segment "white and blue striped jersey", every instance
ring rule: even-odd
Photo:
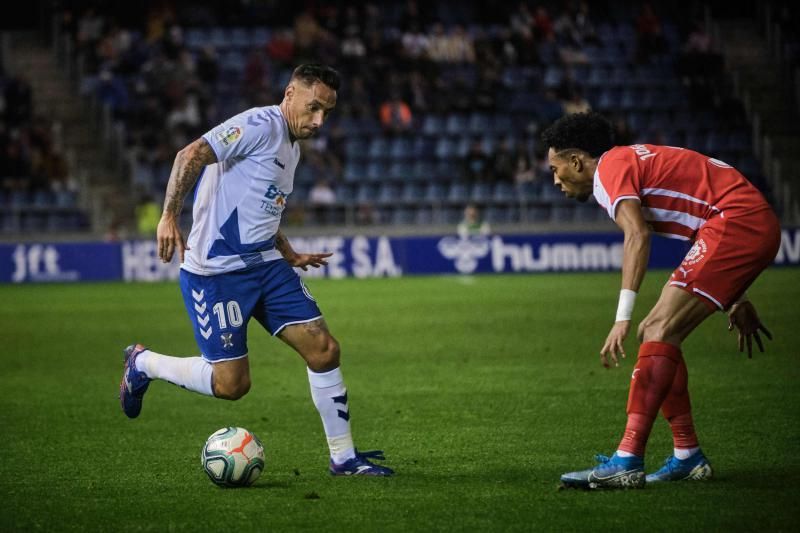
[[[193,210],[193,224],[187,243],[190,249],[186,251],[182,268],[197,275],[214,275],[243,269],[280,258],[280,254],[273,245],[287,198],[293,189],[294,172],[300,157],[299,144],[291,142],[287,123],[278,105],[250,109],[231,118],[203,135],[217,156],[217,163],[205,167],[196,186]]]

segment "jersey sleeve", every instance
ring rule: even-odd
[[[603,159],[598,166],[595,193],[599,203],[606,208],[607,212],[611,219],[615,220],[616,207],[622,199],[635,199],[641,202],[640,193],[641,185],[640,172],[635,162],[623,157],[616,157],[611,159]]]
[[[228,159],[247,156],[265,146],[274,135],[275,121],[271,120],[263,121],[263,117],[257,115],[259,110],[255,108],[244,112],[229,119],[202,135],[215,153],[218,162]]]

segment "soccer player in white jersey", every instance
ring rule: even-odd
[[[251,386],[247,344],[247,324],[252,316],[269,332],[294,348],[306,362],[312,398],[321,416],[330,451],[330,472],[334,475],[390,476],[393,470],[373,463],[369,459],[383,459],[382,452],[358,452],[351,436],[348,398],[341,371],[339,344],[329,332],[318,306],[293,267],[304,269],[325,265],[329,253],[297,253],[279,228],[281,215],[293,187],[294,172],[301,154],[297,141],[314,136],[335,106],[340,80],[337,71],[325,66],[309,64],[295,68],[280,105],[250,109],[225,121],[178,152],[167,187],[163,212],[157,232],[159,258],[168,263],[176,251],[181,258],[180,286],[201,355],[197,357],[173,357],[155,352],[137,343],[124,349],[124,372],[120,387],[120,402],[127,417],[138,417],[150,380],[161,379],[207,396],[235,400],[245,395]],[[186,243],[178,225],[185,196],[196,185],[191,232]]]
[[[763,352],[759,331],[772,338],[743,294],[775,257],[780,243],[779,221],[762,195],[743,175],[722,161],[682,148],[644,144],[614,147],[611,124],[597,112],[564,116],[543,133],[555,185],[568,196],[585,202],[592,195],[624,232],[622,283],[616,319],[599,354],[604,366],[618,365],[618,356],[625,357],[623,343],[629,333],[633,303],[647,269],[651,232],[694,244],[662,290],[660,298],[638,328],[638,339],[641,343],[632,376],[627,407],[628,422],[617,450],[612,457],[598,456],[600,463],[596,468],[564,474],[560,479],[566,487],[595,488],[639,487],[652,482],[708,479],[712,474],[712,467],[700,449],[694,426],[688,390],[688,373],[681,349],[682,341],[701,323],[716,311],[728,312],[730,330],[739,329],[739,350],[746,343],[751,356],[753,338]],[[644,453],[650,431],[660,409],[673,433],[674,451],[660,470],[644,476]]]

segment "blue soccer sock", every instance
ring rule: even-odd
[[[340,367],[327,372],[318,373],[307,368],[312,398],[322,420],[330,451],[331,458],[336,464],[341,464],[356,456],[350,428],[350,418],[347,394]]]
[[[149,379],[161,379],[195,392],[209,396],[213,396],[212,382],[213,376],[213,366],[200,357],[175,357],[159,354],[149,350],[145,350],[136,357],[136,369],[144,373]]]

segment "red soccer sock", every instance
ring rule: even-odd
[[[654,421],[673,384],[676,372],[682,358],[680,349],[673,345],[661,342],[645,342],[640,347],[637,363],[634,369],[632,376],[627,409],[628,419],[624,435],[617,449],[640,457],[644,456],[646,444]]]
[[[670,424],[673,435],[674,447],[680,449],[689,449],[699,447],[698,439],[695,431],[691,409],[691,404],[688,389],[688,373],[683,357],[676,370],[675,377],[669,392],[662,405],[662,414]]]

